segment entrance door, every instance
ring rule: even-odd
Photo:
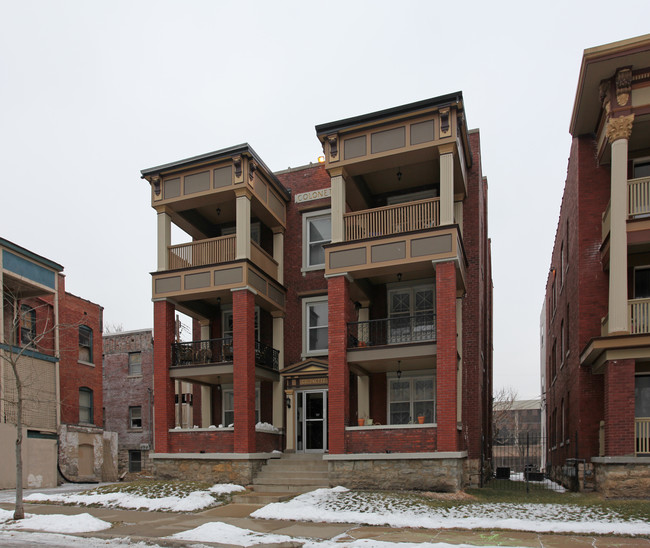
[[[297,427],[296,432],[296,450],[299,452],[324,452],[327,447],[327,390],[310,390],[296,392],[296,423]]]

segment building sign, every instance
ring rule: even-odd
[[[301,203],[324,198],[329,198],[331,195],[331,188],[325,188],[302,193],[300,193],[295,195],[295,203]]]
[[[287,386],[292,387],[299,387],[311,385],[328,385],[328,377],[315,377],[317,378],[309,377],[295,377],[287,379]]]

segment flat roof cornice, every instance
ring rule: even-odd
[[[59,272],[64,270],[63,266],[35,253],[28,250],[3,238],[0,238],[0,246],[4,247],[32,260]]]

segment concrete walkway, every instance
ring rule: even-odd
[[[113,527],[106,531],[77,535],[75,536],[111,539],[129,537],[134,542],[141,541],[152,542],[162,546],[187,546],[191,545],[232,546],[216,543],[180,541],[172,541],[163,538],[179,532],[195,528],[205,523],[219,521],[242,528],[264,533],[272,533],[305,538],[329,540],[335,537],[340,541],[360,539],[374,539],[383,541],[420,543],[425,542],[446,542],[452,544],[464,543],[480,546],[490,545],[558,548],[563,547],[639,547],[650,548],[650,539],[607,536],[542,534],[521,532],[474,530],[435,530],[354,525],[254,519],[248,516],[262,505],[233,504],[192,513],[153,512],[66,506],[51,504],[36,504],[26,503],[25,512],[36,514],[62,514],[71,515],[88,513],[100,519],[113,523]],[[301,546],[299,542],[257,546]],[[12,510],[14,505],[1,501],[0,507],[6,510]]]

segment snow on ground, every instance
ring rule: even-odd
[[[157,544],[153,544],[142,542],[132,542],[129,538],[113,539],[101,539],[49,533],[39,533],[19,531],[4,531],[0,530],[0,545],[23,546],[29,547],[38,546],[46,546],[49,548],[64,548],[75,547],[88,548],[119,547],[154,548],[162,548]],[[198,548],[201,545],[192,545]]]
[[[547,489],[562,493],[566,492],[566,489],[561,485],[547,478],[542,481],[536,482],[530,482],[531,484],[534,483],[536,487],[539,486],[543,486]],[[524,482],[525,480],[523,471],[520,473],[511,473],[509,479],[512,481]]]
[[[13,511],[9,511],[0,509],[0,527],[2,530],[23,529],[56,533],[79,533],[100,531],[111,527],[111,523],[96,518],[87,513],[75,515],[47,514],[40,515],[34,514],[25,514],[25,519],[17,521],[13,521]]]
[[[215,500],[212,494],[225,494],[245,490],[242,486],[231,484],[216,484],[207,491],[195,491],[185,496],[172,495],[158,498],[154,498],[128,493],[74,494],[49,494],[35,493],[23,498],[29,502],[41,502],[45,501],[84,505],[99,505],[105,507],[110,507],[130,509],[145,509],[151,511],[161,510],[165,511],[186,512],[199,510],[215,505]]]
[[[506,529],[537,532],[645,535],[650,534],[650,523],[639,520],[626,520],[615,512],[596,507],[583,507],[575,505],[510,503],[475,504],[462,504],[451,507],[436,507],[402,497],[370,492],[352,492],[341,486],[330,489],[319,489],[299,496],[287,502],[270,504],[250,514],[256,518],[339,523],[353,523],[399,527],[478,529]]]

